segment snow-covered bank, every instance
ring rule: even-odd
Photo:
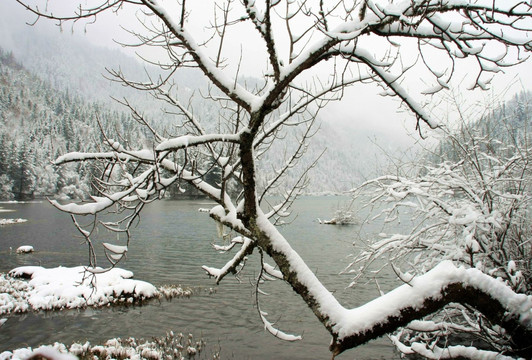
[[[27,222],[27,219],[18,218],[14,219],[9,219],[4,218],[0,219],[0,225],[6,225],[22,223]]]
[[[71,309],[92,306],[97,307],[140,302],[148,299],[164,297],[168,298],[188,296],[192,296],[192,289],[188,289],[177,286],[165,286],[158,288],[147,282],[139,280],[132,280],[133,273],[123,269],[115,268],[105,272],[96,274],[86,271],[86,267],[80,266],[71,268],[61,267],[48,269],[38,266],[27,266],[13,269],[8,275],[0,274],[0,314],[17,313],[30,311]],[[20,278],[30,279],[29,281],[18,279]]]
[[[0,354],[0,360],[25,360],[37,355],[53,354],[54,359],[68,360],[80,358],[100,358],[105,359],[109,358],[122,359],[164,359],[168,358],[177,359],[192,359],[204,349],[205,343],[202,339],[195,341],[192,335],[185,336],[181,333],[177,334],[170,332],[165,337],[159,338],[155,338],[151,341],[139,340],[132,338],[123,339],[117,338],[111,339],[105,342],[104,345],[92,345],[88,342],[83,344],[79,343],[74,343],[69,347],[60,343],[55,343],[51,346],[42,346],[36,349],[28,348],[23,348],[11,351],[6,351]],[[219,359],[218,352],[212,354],[213,359]]]

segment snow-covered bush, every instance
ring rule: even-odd
[[[359,223],[352,208],[353,204],[353,201],[350,201],[349,204],[337,208],[334,212],[333,217],[329,220],[325,220],[317,219],[321,224],[336,225],[353,225]]]
[[[528,107],[522,122],[516,114],[510,114],[502,107],[470,125],[465,124],[456,132],[449,132],[431,157],[423,163],[417,165],[416,176],[387,175],[367,182],[356,191],[357,196],[367,197],[367,204],[378,213],[368,218],[381,220],[385,225],[379,239],[369,241],[368,248],[360,252],[351,266],[352,271],[357,273],[354,284],[376,265],[381,268],[383,263],[392,263],[396,272],[407,283],[414,275],[404,275],[401,270],[422,274],[446,259],[466,267],[475,268],[503,281],[516,292],[530,295],[532,291],[530,239],[532,235],[530,207],[532,175],[530,167],[532,152],[527,134],[532,112]],[[432,348],[437,345],[444,348],[447,340],[458,333],[465,333],[464,344],[479,339],[497,352],[504,352],[512,347],[511,335],[492,325],[480,313],[462,305],[451,305],[424,321],[416,321],[391,338],[404,353],[420,353],[417,343],[423,343]],[[465,354],[454,349],[456,356]],[[402,234],[397,231],[402,228],[407,229]],[[359,274],[360,269],[367,270]]]

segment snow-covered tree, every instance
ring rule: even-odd
[[[515,292],[511,287],[477,269],[445,261],[393,291],[357,308],[347,309],[327,290],[292,247],[276,226],[289,212],[289,207],[306,183],[305,172],[295,180],[279,203],[270,203],[266,196],[286,175],[304,153],[307,140],[312,136],[318,111],[331,101],[341,99],[347,88],[355,84],[372,83],[382,87],[383,94],[396,97],[413,113],[418,125],[438,126],[438,122],[423,105],[423,96],[446,89],[463,59],[471,58],[476,66],[472,88],[486,88],[493,74],[523,60],[523,53],[531,50],[530,35],[531,3],[519,0],[493,1],[456,0],[350,1],[211,1],[212,11],[184,1],[143,0],[133,1],[89,1],[78,4],[67,14],[60,9],[17,0],[36,15],[60,21],[92,19],[105,11],[137,10],[143,30],[132,30],[141,45],[161,48],[168,57],[156,60],[167,75],[134,81],[119,71],[111,73],[125,84],[150,93],[167,106],[167,115],[175,118],[176,125],[172,133],[161,133],[130,103],[122,101],[153,136],[153,143],[138,149],[120,138],[104,136],[102,152],[70,152],[58,158],[56,164],[93,160],[102,163],[103,174],[97,184],[101,195],[84,204],[54,204],[57,208],[75,215],[98,215],[115,206],[120,207],[124,216],[120,221],[99,224],[124,235],[124,243],[105,246],[112,266],[125,255],[130,237],[130,225],[134,224],[145,204],[163,197],[166,190],[174,184],[188,183],[218,204],[210,210],[210,216],[233,236],[232,245],[216,249],[235,252],[233,258],[222,267],[203,266],[206,272],[218,282],[244,264],[244,259],[255,251],[261,258],[258,283],[267,278],[282,278],[303,299],[332,336],[330,349],[334,356],[437,311],[449,303],[459,303],[476,309],[502,328],[509,330],[514,346],[507,354],[530,357],[529,340],[532,334],[532,297]],[[205,121],[201,108],[176,96],[179,83],[172,80],[182,67],[196,67],[210,83],[209,92],[200,94],[217,109],[217,123]],[[274,142],[281,141],[288,127],[300,127],[300,137],[280,168],[264,171],[257,164]],[[298,340],[298,336],[283,333],[270,323],[265,312],[260,311],[260,318],[271,333],[286,340]],[[420,74],[429,87],[419,93],[409,92],[402,82],[415,80]],[[215,167],[221,170],[215,187],[205,178]],[[471,347],[459,354],[472,357],[484,356],[483,350]],[[75,222],[92,250],[91,232],[95,228],[83,229]],[[251,78],[241,76],[241,69],[251,63]],[[241,189],[236,195],[228,189]],[[266,179],[259,187],[257,179]]]
[[[475,121],[462,120],[458,129],[446,130],[443,138],[434,151],[430,152],[426,162],[419,162],[406,174],[382,176],[367,182],[354,192],[360,197],[367,197],[366,206],[374,209],[367,218],[386,224],[378,239],[368,239],[367,245],[357,256],[351,267],[356,274],[355,283],[385,263],[392,263],[401,278],[408,283],[415,275],[424,273],[446,259],[480,271],[504,283],[517,293],[532,295],[532,249],[529,242],[532,234],[530,206],[532,177],[532,151],[529,132],[532,121],[532,111],[529,94],[524,94],[496,109],[479,110],[481,117]],[[462,343],[479,342],[499,353],[510,353],[516,345],[513,341],[513,328],[503,331],[475,309],[461,304],[454,304],[409,325],[391,337],[400,351],[409,354],[416,353],[433,358],[441,358],[453,354],[460,357],[459,347],[455,347],[446,354],[441,348],[452,339],[463,338]],[[404,228],[404,234],[397,231]]]

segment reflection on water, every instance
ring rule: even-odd
[[[213,295],[203,292],[189,299],[180,299],[155,301],[143,306],[80,310],[14,315],[0,328],[0,352],[24,346],[35,346],[57,342],[69,343],[89,341],[94,345],[110,338],[131,336],[148,339],[154,336],[162,336],[168,331],[191,333],[196,337],[202,336],[213,349],[220,349],[222,359],[329,359],[330,336],[299,297],[286,285],[279,281],[267,284],[262,289],[271,295],[261,297],[261,307],[282,330],[303,335],[303,340],[295,343],[284,343],[263,331],[254,301],[254,278],[258,272],[256,256],[252,256],[240,278],[226,277]],[[221,267],[228,256],[215,253],[210,244],[216,240],[216,229],[208,214],[197,211],[210,205],[202,201],[162,201],[146,206],[141,222],[134,231],[127,259],[120,266],[134,272],[136,278],[148,281],[156,285],[173,284],[210,288],[216,286],[201,269],[201,265]],[[292,223],[282,228],[283,233],[322,281],[345,305],[354,306],[376,296],[377,292],[375,285],[346,289],[350,277],[337,275],[348,263],[357,228],[319,225],[316,218],[330,218],[335,207],[345,199],[334,197],[304,197],[296,203],[294,210],[298,215]],[[28,219],[28,223],[0,227],[0,272],[5,272],[17,266],[27,265],[58,266],[73,266],[87,263],[87,249],[73,227],[68,215],[55,210],[47,203],[2,204],[3,208],[16,211],[8,215]],[[378,340],[358,349],[349,351],[340,357],[346,359],[389,359],[394,356],[393,349],[386,340]],[[13,250],[22,245],[34,245],[36,253],[18,256]],[[113,241],[115,236],[101,231],[99,241]],[[392,285],[391,277],[378,282],[383,289]]]

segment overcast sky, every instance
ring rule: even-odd
[[[379,97],[377,94],[380,90],[373,86],[362,85],[349,90],[341,102],[331,103],[321,116],[327,121],[338,121],[342,123],[348,123],[350,128],[356,128],[365,133],[394,137],[406,138],[406,134],[413,131],[415,123],[413,118],[408,112],[398,112],[400,103],[395,99]],[[73,25],[67,24],[63,26],[64,36],[69,36],[73,28],[74,35],[98,45],[114,48],[120,48],[115,41],[122,42],[128,42],[133,40],[120,26],[130,29],[139,29],[138,22],[135,18],[135,11],[125,8],[118,15],[110,12],[100,15],[95,23],[86,25],[79,23]],[[261,49],[243,48],[240,43],[256,45],[261,44],[252,28],[251,31],[232,34],[237,41],[232,42],[228,36],[225,52],[233,54],[242,51],[245,60],[240,71],[248,75],[257,75],[256,68],[257,64],[265,64],[264,54]],[[507,95],[512,94],[526,87],[530,88],[530,82],[528,78],[532,72],[532,61],[526,64],[507,70],[507,75],[498,76],[494,82],[492,94],[500,89],[507,88],[509,83],[514,85]],[[0,32],[6,32],[5,27],[14,20],[21,24],[36,18],[24,10],[12,0],[2,0],[0,6]],[[197,33],[202,31],[202,27],[209,24],[202,20],[201,14],[212,10],[206,8],[192,9],[191,22],[192,30]],[[465,66],[454,85],[463,91],[471,81],[467,76],[469,69]],[[477,101],[483,102],[491,92],[477,92],[467,94],[466,98],[468,102]],[[72,4],[70,0],[53,1],[54,6],[59,6],[54,11],[58,12]],[[49,20],[41,19],[35,28],[35,32],[44,27],[54,27]],[[143,56],[159,57],[157,53],[142,51]],[[121,49],[132,55],[137,49]],[[438,111],[441,118],[446,116],[441,110],[448,108],[445,106]],[[459,85],[460,80],[465,77],[464,81]],[[407,129],[403,128],[406,123]],[[205,4],[205,0],[200,3]]]

